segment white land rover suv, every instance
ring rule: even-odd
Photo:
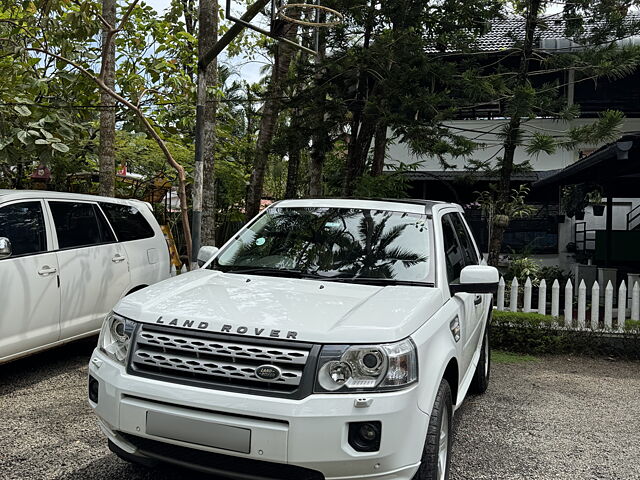
[[[437,202],[318,199],[283,201],[270,206],[219,250],[203,247],[203,268],[158,284],[124,298],[106,319],[89,367],[89,400],[113,451],[126,460],[151,465],[164,460],[233,479],[317,479],[440,480],[448,478],[453,413],[469,391],[485,392],[489,375],[489,344],[487,327],[499,274],[494,268],[480,265],[478,251],[458,205]]]

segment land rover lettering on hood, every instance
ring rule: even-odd
[[[454,413],[470,390],[482,394],[487,388],[490,374],[488,324],[498,277],[496,269],[484,265],[459,205],[427,201],[315,199],[278,201],[256,217],[221,248],[203,247],[198,256],[201,268],[160,283],[124,298],[106,319],[89,366],[89,402],[99,419],[111,450],[124,459],[151,467],[166,461],[229,478],[310,478],[315,479],[440,480],[448,478]]]

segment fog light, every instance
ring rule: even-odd
[[[98,403],[99,395],[99,383],[95,378],[90,375],[89,377],[88,386],[88,394],[89,398],[92,402],[96,404]]]
[[[348,440],[353,449],[360,452],[372,452],[380,450],[381,434],[381,421],[372,421],[370,422],[357,422],[349,424],[349,433]]]

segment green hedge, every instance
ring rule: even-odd
[[[492,346],[498,349],[527,354],[571,354],[612,356],[636,359],[640,359],[640,322],[627,321],[625,332],[593,331],[589,330],[583,331],[565,330],[558,327],[557,323],[563,320],[535,313],[505,312],[494,310],[491,326],[491,336]]]

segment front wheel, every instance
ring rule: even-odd
[[[452,441],[452,420],[453,410],[451,390],[447,381],[443,379],[440,384],[436,397],[428,426],[427,435],[424,447],[420,466],[412,480],[447,480],[449,476],[450,453]]]

